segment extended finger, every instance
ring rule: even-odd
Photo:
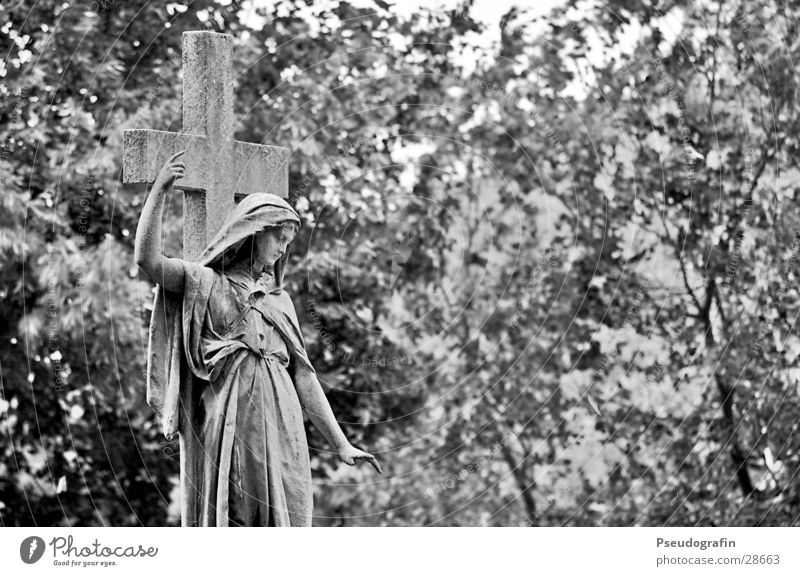
[[[172,157],[171,155],[170,161],[173,161],[186,152],[186,149],[185,149],[175,153]]]
[[[374,456],[370,454],[365,454],[367,455],[359,456],[359,459],[365,460],[369,462],[375,469],[378,473],[382,474],[382,470],[377,460]]]
[[[370,463],[376,470],[379,474],[382,474],[382,469],[379,463],[375,457],[371,455],[370,459]]]

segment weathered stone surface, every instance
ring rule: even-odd
[[[219,172],[220,155],[209,145],[206,137],[187,134],[153,130],[136,129],[125,131],[123,135],[123,182],[129,183],[153,182],[161,166],[174,154],[183,149],[188,149],[183,159],[186,166],[186,176],[175,184],[177,189],[206,190],[215,172]],[[289,152],[285,148],[234,141],[230,153],[230,161],[233,165],[231,184],[234,195],[244,195],[254,192],[268,192],[284,197],[288,188],[288,164]]]
[[[232,53],[232,36],[200,31],[183,33],[182,65],[184,74],[183,113],[183,130],[188,133],[205,135],[220,140],[227,140],[233,137],[234,117]]]
[[[154,302],[148,349],[147,398],[157,413],[166,436],[180,432],[181,523],[185,526],[263,525],[310,526],[313,495],[303,413],[308,413],[345,464],[367,461],[381,472],[376,457],[350,445],[336,420],[308,358],[293,304],[282,287],[289,237],[281,230],[262,231],[298,217],[289,204],[266,194],[254,195],[236,207],[235,196],[266,192],[285,197],[288,189],[287,149],[233,141],[231,37],[205,32],[184,33],[184,131],[180,133],[133,129],[124,133],[124,182],[153,182],[162,166],[175,186],[184,190],[184,260],[197,261],[208,248],[202,267],[181,263],[182,275],[163,263],[156,222],[163,206],[165,189],[148,198],[137,233],[137,245],[144,257],[139,264],[157,278],[158,267],[164,274]],[[253,251],[236,251],[249,237],[257,239]],[[184,148],[187,154],[170,162],[170,157]],[[289,369],[290,354],[297,366]],[[210,240],[224,226],[223,234]],[[240,256],[229,261],[221,256]]]
[[[179,133],[151,130],[126,130],[123,135],[123,181],[127,183],[153,182],[160,168],[170,156],[183,149],[188,150],[181,160],[186,164],[186,177],[176,183],[175,188],[194,191],[184,204],[184,257],[193,261],[199,256],[208,239],[214,235],[233,207],[235,196],[266,191],[286,198],[288,191],[288,149],[232,140],[234,127],[232,48],[232,38],[228,35],[201,31],[184,33],[182,63],[184,71],[183,131]]]

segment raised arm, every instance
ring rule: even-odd
[[[137,228],[135,240],[135,262],[139,267],[149,278],[169,291],[182,292],[184,285],[183,268],[178,259],[165,257],[163,253],[161,228],[162,214],[166,196],[177,178],[183,178],[185,165],[177,159],[186,151],[184,150],[172,156],[164,165],[158,175],[144,204]]]
[[[353,465],[359,461],[368,461],[380,474],[382,472],[380,465],[374,456],[351,445],[345,436],[334,415],[322,388],[315,374],[306,366],[296,361],[294,370],[295,384],[301,404],[314,425],[325,437],[333,447],[341,461],[349,465]]]

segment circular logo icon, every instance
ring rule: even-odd
[[[27,564],[32,564],[41,559],[45,551],[45,543],[43,539],[37,536],[30,536],[23,540],[20,546],[20,556],[23,562]]]

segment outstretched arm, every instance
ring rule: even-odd
[[[177,178],[182,178],[186,166],[177,160],[186,150],[172,156],[162,168],[146,200],[138,223],[135,240],[135,260],[140,269],[152,280],[166,289],[173,292],[182,292],[184,285],[183,268],[178,259],[164,257],[161,239],[161,225],[162,215],[165,198]]]
[[[375,457],[351,445],[345,436],[334,415],[322,388],[315,374],[306,366],[296,361],[294,373],[295,384],[301,404],[315,426],[325,437],[334,448],[340,459],[348,465],[352,465],[359,461],[368,461],[379,473],[383,473],[380,466]]]

